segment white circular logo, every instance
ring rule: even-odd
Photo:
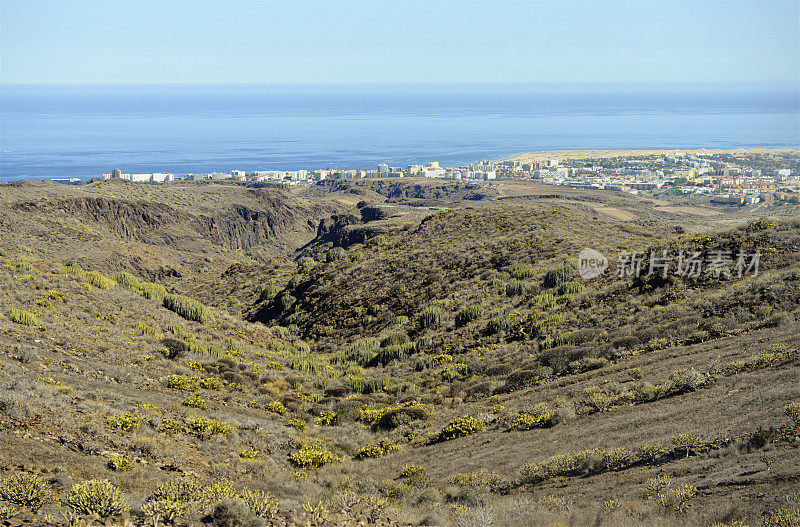
[[[578,271],[582,279],[589,280],[601,276],[608,267],[608,260],[602,253],[590,248],[583,248],[580,252],[578,258]]]

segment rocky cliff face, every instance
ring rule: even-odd
[[[165,204],[143,201],[130,201],[101,197],[64,196],[59,198],[20,202],[13,206],[17,211],[31,213],[61,213],[79,218],[85,224],[104,227],[121,237],[151,243],[166,242],[170,241],[166,235],[168,229],[177,225],[187,225],[196,220],[193,216],[179,211]]]
[[[427,200],[470,200],[492,198],[498,194],[496,189],[489,184],[453,181],[443,181],[439,183],[426,182],[420,183],[414,181],[368,180],[334,180],[319,187],[330,192],[346,192],[371,191],[393,200],[402,199]]]
[[[208,237],[215,243],[234,249],[247,249],[267,242],[282,234],[299,230],[309,233],[315,232],[316,224],[315,217],[307,216],[300,211],[288,210],[256,210],[240,205],[234,205],[230,210],[211,218],[203,217],[208,220]]]
[[[12,205],[17,211],[26,213],[53,214],[61,213],[78,218],[86,225],[104,228],[121,238],[156,245],[175,245],[185,239],[201,237],[213,243],[232,249],[247,249],[270,242],[281,235],[301,234],[307,237],[315,234],[321,216],[326,216],[326,209],[319,207],[306,207],[291,203],[279,193],[256,191],[253,206],[234,204],[214,214],[193,214],[182,211],[163,203],[139,200],[133,201],[102,197],[67,196],[36,201],[26,201]]]

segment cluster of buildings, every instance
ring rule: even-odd
[[[104,180],[115,178],[127,180],[134,182],[159,183],[169,182],[175,180],[174,174],[168,173],[154,173],[126,174],[122,173],[120,169],[113,169],[110,174],[101,174]]]
[[[600,189],[649,194],[668,193],[684,195],[709,195],[713,203],[750,204],[777,201],[799,202],[795,191],[800,191],[797,181],[791,181],[792,170],[755,156],[744,156],[733,159],[729,156],[673,153],[671,154],[588,160],[566,160],[562,165],[556,159],[541,163],[513,161],[500,162],[502,177],[530,178],[546,183],[586,189]]]
[[[656,195],[662,193],[709,196],[712,202],[731,204],[751,204],[776,201],[799,202],[800,188],[797,181],[789,181],[793,174],[792,169],[780,165],[785,160],[748,154],[736,155],[684,153],[677,152],[659,155],[645,155],[581,160],[575,159],[535,161],[484,161],[457,167],[441,167],[438,162],[393,167],[381,162],[375,170],[341,169],[296,170],[292,171],[279,170],[215,172],[208,174],[189,174],[177,177],[170,173],[124,174],[118,169],[102,175],[104,179],[116,178],[145,183],[162,183],[177,180],[200,180],[248,182],[273,182],[288,185],[304,185],[326,180],[417,177],[457,180],[533,179],[544,183],[587,189],[599,189]]]
[[[101,174],[104,180],[116,178],[145,183],[160,183],[181,180],[199,181],[204,180],[221,181],[226,180],[242,182],[278,182],[290,185],[312,184],[319,181],[326,180],[372,178],[418,177],[463,180],[492,180],[497,178],[497,167],[488,161],[457,168],[445,168],[440,166],[438,162],[431,162],[426,165],[409,165],[405,167],[392,167],[384,163],[378,165],[376,170],[345,170],[337,169],[297,170],[293,171],[273,170],[247,172],[240,170],[234,170],[230,172],[215,172],[207,174],[189,174],[177,177],[173,174],[165,173],[137,174],[126,174],[117,169],[108,174]]]

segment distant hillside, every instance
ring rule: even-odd
[[[783,526],[797,523],[800,441],[800,217],[749,218],[722,210],[682,208],[616,193],[556,189],[525,182],[460,183],[405,181],[339,182],[288,191],[213,184],[155,186],[95,183],[74,189],[39,183],[0,185],[0,518],[9,525],[141,525],[552,525]],[[628,253],[731,255],[732,274],[614,276],[618,259]],[[593,280],[582,280],[576,271],[578,253],[588,246],[607,256],[612,270]],[[738,253],[762,255],[757,274],[733,269]]]

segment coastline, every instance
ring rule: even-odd
[[[644,149],[626,150],[558,150],[525,152],[500,160],[501,161],[543,162],[549,159],[580,159],[603,158],[626,157],[664,154],[669,153],[700,154],[780,154],[784,153],[800,155],[800,149],[790,148],[745,148],[723,149],[709,149],[705,148],[695,149],[660,149],[648,150]]]

